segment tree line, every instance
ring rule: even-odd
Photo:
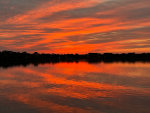
[[[106,53],[100,54],[102,53],[97,53],[79,54],[53,54],[55,53],[49,54],[34,52],[35,53],[20,52],[16,52],[4,50],[5,51],[0,51],[0,67],[7,67],[12,66],[21,65],[25,66],[29,64],[34,64],[35,66],[39,64],[48,63],[68,62],[74,62],[85,61],[91,63],[96,63],[103,62],[107,63],[112,62],[133,62],[131,63],[138,62],[150,62],[150,53],[138,53],[140,54],[134,53],[119,53],[121,54]]]

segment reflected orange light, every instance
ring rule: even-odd
[[[111,106],[112,103],[106,102],[101,101],[106,98],[110,98],[115,99],[120,98],[124,95],[129,94],[127,93],[150,95],[150,91],[146,88],[140,87],[136,84],[135,86],[114,84],[113,82],[109,83],[104,83],[101,77],[108,78],[106,77],[110,75],[120,80],[119,78],[125,76],[130,78],[129,81],[133,77],[150,77],[145,74],[150,72],[148,69],[150,64],[144,64],[140,63],[136,64],[127,64],[117,63],[107,64],[103,63],[97,64],[90,64],[83,62],[77,63],[62,63],[51,65],[52,64],[46,65],[41,65],[37,67],[30,66],[26,67],[11,68],[7,70],[2,70],[1,77],[4,79],[0,80],[0,88],[4,88],[9,86],[9,88],[16,88],[17,90],[3,92],[8,99],[15,101],[17,101],[35,108],[39,109],[43,109],[55,111],[60,111],[62,110],[67,112],[75,110],[82,113],[87,113],[87,110],[83,108],[65,105],[58,104],[58,103],[50,99],[46,98],[45,100],[42,96],[55,97],[54,100],[59,97],[63,101],[68,98],[84,100],[96,99],[98,105],[99,103]],[[128,75],[127,70],[131,68],[138,68],[139,70],[134,72],[133,70]],[[99,74],[96,77],[95,74]],[[141,83],[141,87],[142,85],[145,83]],[[28,92],[26,95],[26,90]],[[93,110],[91,108],[90,112]]]

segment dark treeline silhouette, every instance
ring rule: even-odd
[[[81,55],[77,54],[41,54],[37,52],[33,53],[33,54],[25,52],[19,52],[7,51],[5,50],[0,52],[0,67],[6,68],[12,66],[17,66],[21,65],[26,66],[30,64],[34,64],[36,67],[38,64],[49,63],[68,62],[74,62],[85,61],[91,63],[107,62],[105,63],[114,62],[133,62],[131,63],[138,62],[150,62],[150,53],[143,53],[139,54],[131,53],[124,53],[120,54],[106,53],[102,54],[98,53],[94,53],[82,54]]]

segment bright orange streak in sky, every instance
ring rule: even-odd
[[[8,49],[8,50],[32,52],[36,51],[40,52],[73,53],[77,53],[100,52],[150,52],[148,43],[150,43],[149,36],[150,36],[149,29],[150,25],[149,18],[150,20],[149,11],[149,1],[145,0],[141,1],[137,0],[133,0],[132,2],[120,0],[121,1],[115,0],[114,1],[108,0],[63,0],[65,1],[57,0],[49,0],[46,2],[40,2],[30,3],[26,1],[16,4],[9,9],[9,6],[6,10],[5,7],[11,5],[12,1],[6,2],[2,2],[2,9],[0,12],[4,16],[0,16],[1,20],[0,25],[0,37],[1,43],[0,50]],[[124,43],[116,43],[119,41],[123,42],[125,41],[129,41],[131,40],[135,40],[135,42],[131,41],[132,45]],[[139,44],[135,43],[140,39],[146,40],[138,43]],[[21,5],[23,4],[27,4],[27,8]],[[119,45],[110,45],[110,43],[115,43]],[[20,10],[20,4],[22,7]],[[105,45],[102,43],[106,43]],[[3,12],[6,11],[6,13]]]

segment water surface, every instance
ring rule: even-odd
[[[81,62],[77,63],[67,63],[47,64],[36,66],[30,65],[26,67],[21,66],[19,67],[11,67],[6,69],[0,68],[0,113],[149,113],[150,109],[150,63],[104,63],[90,64],[86,62]]]

